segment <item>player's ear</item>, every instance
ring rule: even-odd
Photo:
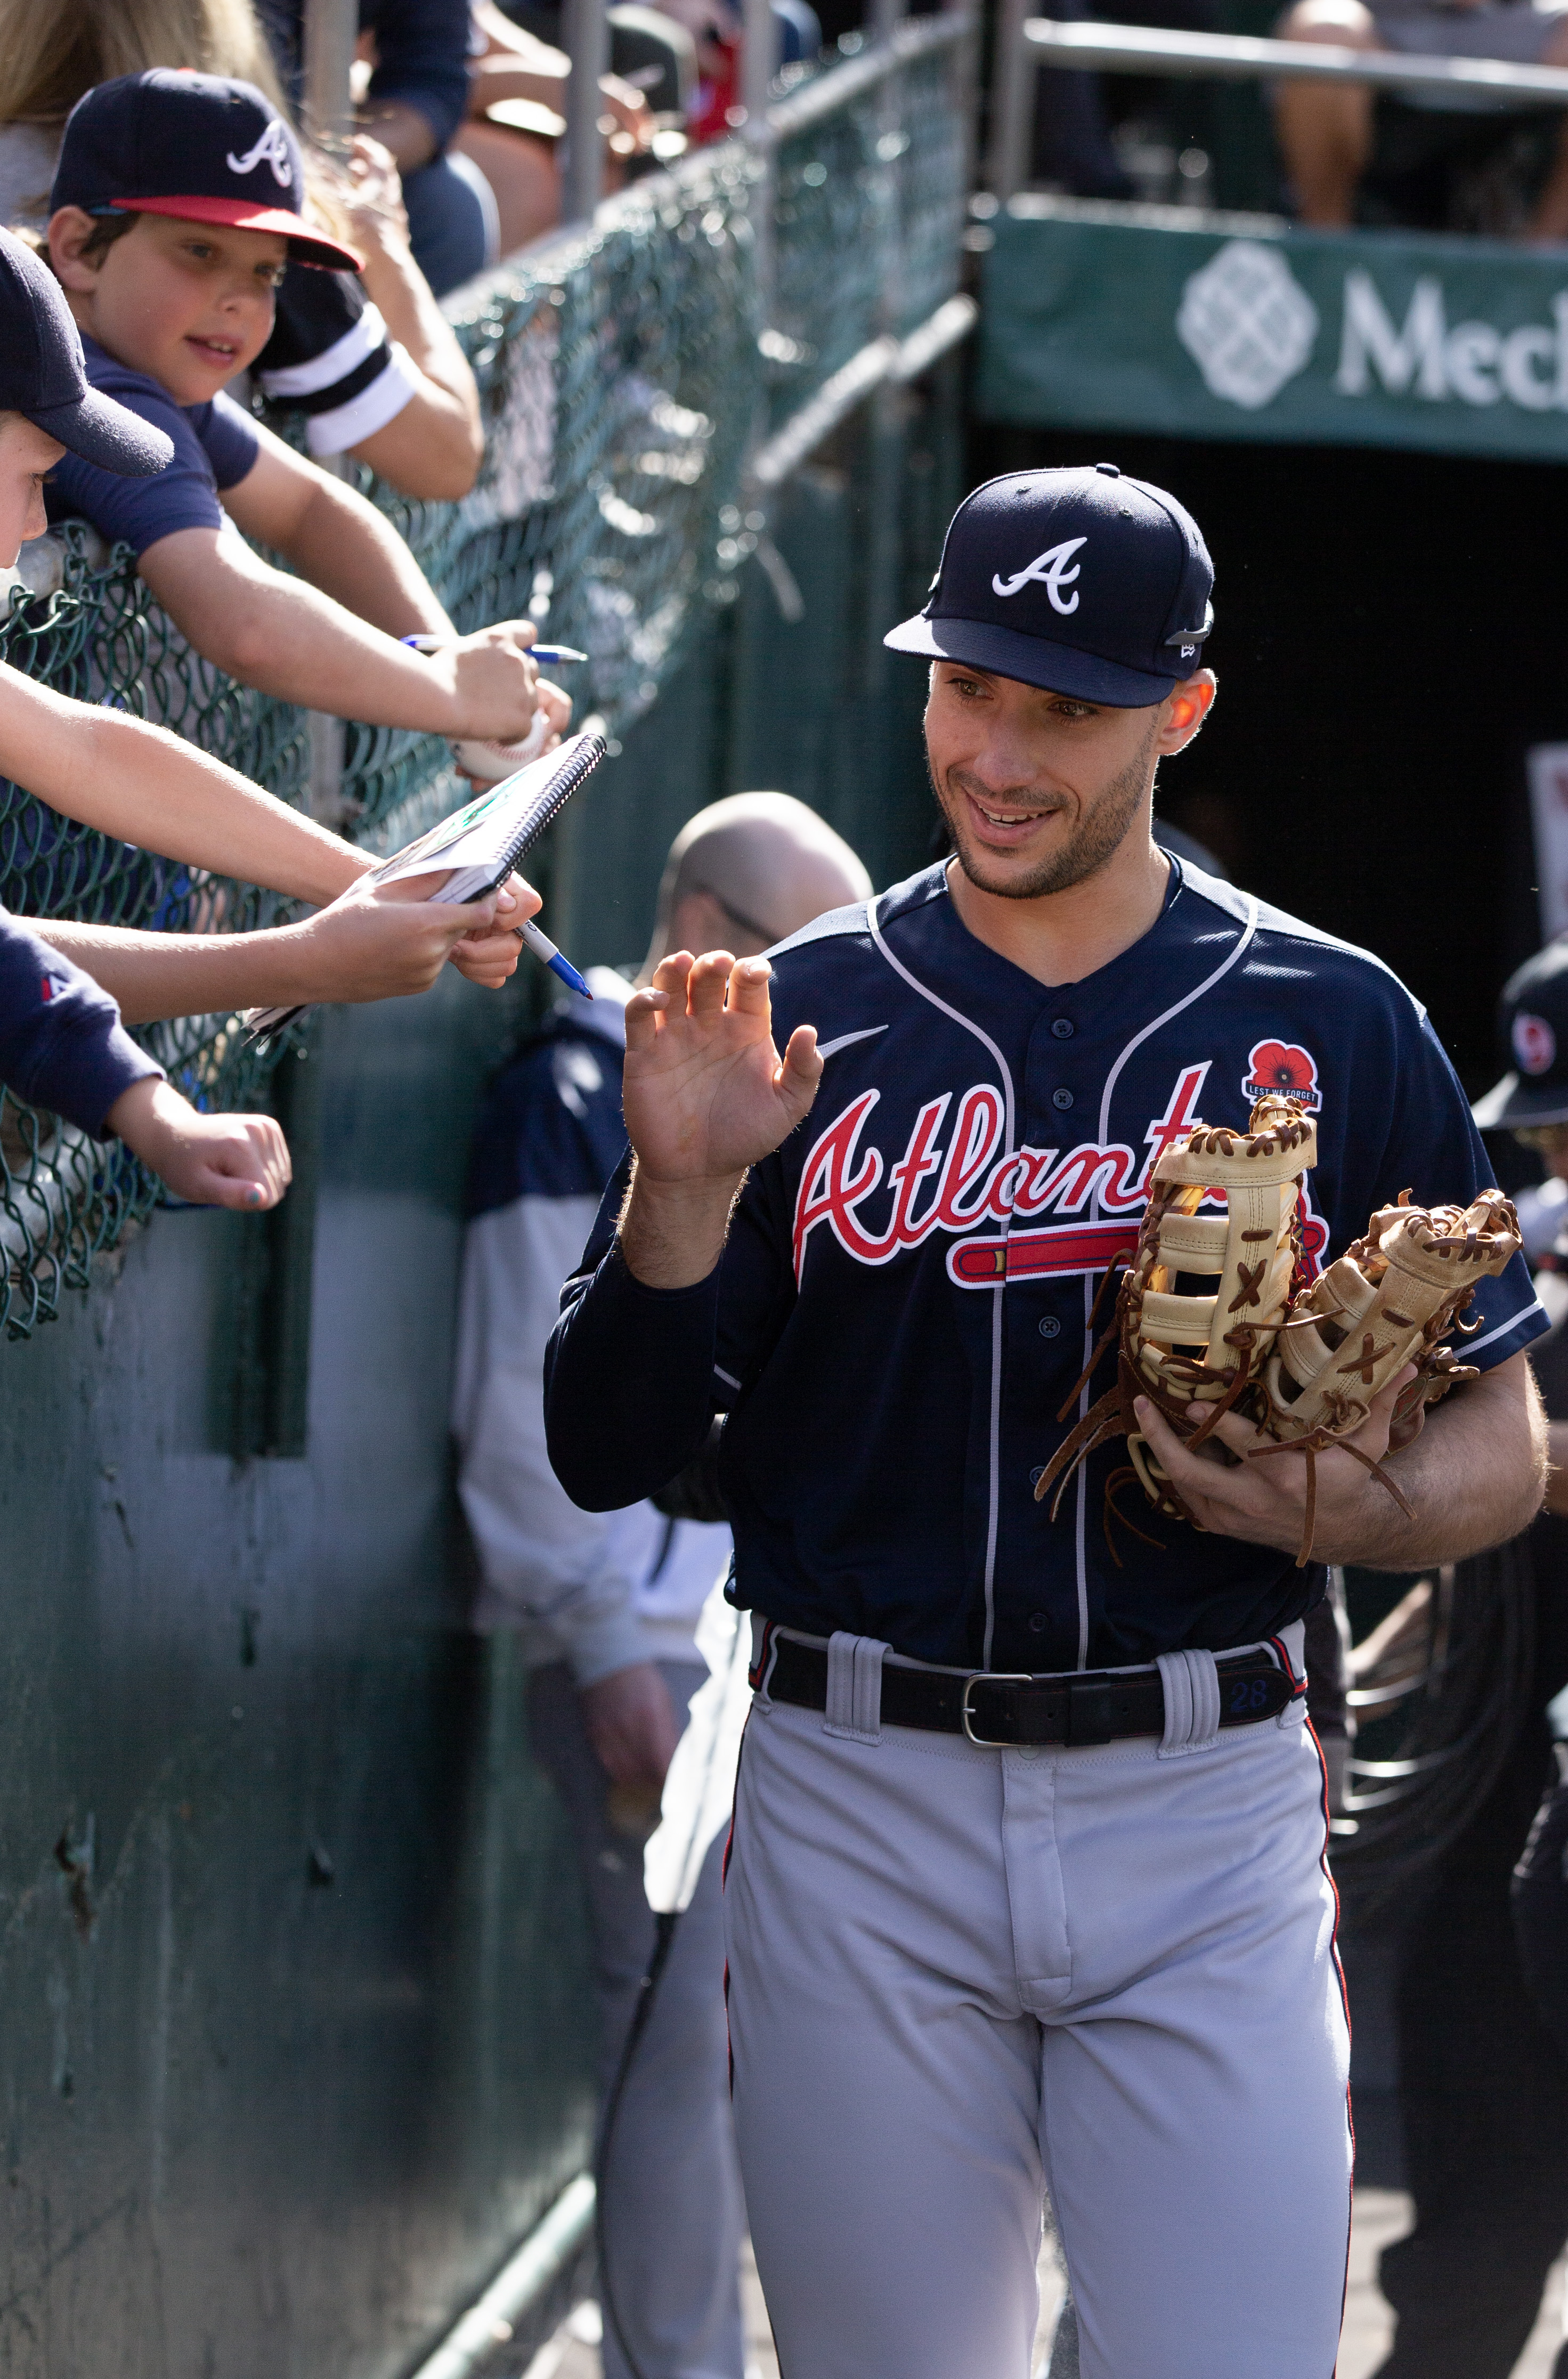
[[[1194,738],[1201,727],[1217,694],[1217,680],[1212,670],[1204,669],[1174,688],[1162,706],[1164,716],[1157,739],[1162,752],[1168,754],[1179,751]]]

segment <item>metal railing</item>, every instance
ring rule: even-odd
[[[1004,0],[998,29],[986,179],[993,193],[1005,202],[1027,183],[1036,70],[1042,66],[1144,76],[1250,81],[1300,79],[1348,83],[1438,98],[1447,94],[1469,109],[1480,99],[1502,107],[1568,106],[1568,70],[1489,60],[1368,52],[1336,44],[1176,31],[1089,21],[1066,22],[1025,15],[1027,0]]]

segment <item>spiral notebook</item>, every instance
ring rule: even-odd
[[[449,868],[446,883],[429,896],[436,902],[461,904],[499,888],[607,755],[607,741],[597,733],[585,732],[490,788],[382,863],[363,880],[372,883],[389,883]],[[248,1009],[241,1019],[255,1039],[268,1040],[308,1011],[303,1006]]]

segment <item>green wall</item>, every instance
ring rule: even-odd
[[[444,1431],[463,1158],[474,1088],[516,1006],[452,978],[425,1002],[332,1013],[322,1036],[308,1456],[235,1462],[227,1451],[247,1265],[265,1222],[210,1213],[162,1212],[36,1341],[0,1349],[0,1511],[7,1623],[0,1637],[0,1706],[8,1769],[0,1802],[0,2098],[7,2217],[0,2228],[0,2372],[79,2379],[247,2379],[392,2373],[412,2364],[584,2158],[589,2073],[576,1894],[555,1808],[525,1757],[520,1677],[509,1647],[481,1648],[463,1632]]]

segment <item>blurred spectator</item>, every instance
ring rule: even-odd
[[[557,151],[564,123],[571,61],[565,52],[513,22],[490,0],[474,0],[468,120],[455,138],[454,146],[481,168],[496,194],[502,253],[509,253],[559,222],[561,199]],[[643,91],[611,71],[599,78],[604,122],[610,127],[605,187],[617,187],[628,162],[647,152],[654,129],[653,112]],[[615,28],[611,23],[611,63],[615,61]]]
[[[698,144],[725,138],[735,127],[741,97],[742,18],[738,0],[657,0],[662,10],[686,28],[696,44],[699,80],[691,113],[691,139]],[[773,0],[772,10],[776,44],[774,68],[812,60],[821,52],[821,24],[806,0]]]
[[[604,2081],[614,2072],[653,1937],[640,1856],[689,1700],[706,1675],[693,1638],[701,1606],[730,1559],[730,1533],[700,1487],[608,1515],[579,1511],[556,1480],[545,1449],[541,1361],[565,1278],[573,1271],[625,1142],[620,1095],[628,983],[607,968],[593,970],[594,1004],[570,1001],[497,1078],[480,1117],[473,1154],[453,1410],[462,1496],[479,1552],[484,1582],[475,1619],[480,1630],[516,1629],[529,1665],[531,1738],[570,1815],[592,1926]],[[728,2102],[718,1888],[721,1844],[715,1843],[678,1936],[620,2115],[607,2207],[618,2306],[633,2344],[656,2343],[659,2371],[743,2379],[737,2268],[742,2216]],[[665,871],[652,945],[639,981],[673,949],[756,952],[872,888],[854,852],[806,806],[779,793],[747,793],[705,809],[678,836]],[[607,2379],[626,2379],[616,2340],[606,2332]],[[707,1509],[709,1523],[670,1514]]]
[[[643,78],[649,72],[648,39],[652,21],[660,15],[685,32],[692,48],[681,43],[673,78],[668,72],[659,78],[664,91],[693,78],[690,95],[664,97],[654,103],[660,113],[682,104],[691,139],[694,145],[727,137],[734,127],[733,111],[740,103],[739,73],[741,15],[738,0],[654,0],[653,6],[619,6],[610,8],[611,60],[621,77]],[[777,67],[814,60],[822,49],[822,25],[808,0],[773,0]],[[497,11],[548,42],[559,42],[562,23],[559,0],[499,0]]]
[[[1176,175],[1178,156],[1200,155],[1206,174],[1213,141],[1208,85],[1185,80],[1176,83],[1048,68],[1038,73],[1031,177],[1035,184],[1080,197],[1117,199],[1174,197],[1173,187],[1142,188],[1129,172],[1123,129],[1134,139],[1152,124],[1168,129],[1169,173]],[[1091,0],[1060,0],[1052,12],[1061,21],[1082,21],[1104,16],[1120,23],[1203,32],[1224,30],[1217,0],[1116,0],[1116,5],[1091,5]]]
[[[1530,1350],[1550,1424],[1553,1466],[1545,1509],[1527,1533],[1534,1575],[1536,1659],[1518,1733],[1498,1781],[1437,1868],[1402,1940],[1397,2004],[1401,2116],[1415,2228],[1381,2256],[1381,2284],[1399,2320],[1393,2347],[1377,2379],[1508,2379],[1536,2321],[1547,2276],[1568,2234],[1568,2062],[1543,2023],[1526,1987],[1510,1914],[1510,1878],[1552,1764],[1544,1711],[1568,1678],[1568,1337],[1562,1328],[1563,1271],[1548,1272],[1557,1329]],[[1552,1172],[1568,1176],[1568,945],[1555,944],[1510,979],[1502,1002],[1502,1040],[1514,1066],[1476,1106],[1478,1125],[1526,1136]],[[1429,1635],[1418,1586],[1383,1628],[1377,1669],[1357,1660],[1358,1681],[1378,1684],[1412,1666],[1408,1639]],[[1568,2379],[1568,2348],[1555,2370]]]
[[[468,108],[469,0],[359,0],[361,96],[357,107],[358,124],[389,152],[401,178],[414,256],[438,298],[497,260],[501,252],[501,230],[494,195],[482,171],[468,157],[448,151]],[[304,0],[255,0],[256,11],[271,43],[279,73],[297,103],[303,88]]]
[[[457,500],[472,486],[484,450],[476,392],[467,361],[413,259],[396,173],[380,145],[360,138],[343,172],[307,151],[307,177],[312,212],[363,257],[363,277],[290,265],[279,292],[277,327],[256,364],[266,394],[306,414],[309,451],[318,456],[349,453],[410,497]],[[0,54],[8,60],[0,127],[0,222],[42,227],[66,116],[88,88],[123,74],[180,66],[250,80],[284,114],[271,53],[247,0],[0,0]]]
[[[50,190],[65,120],[82,92],[99,82],[154,66],[185,66],[253,82],[282,110],[284,106],[268,46],[249,0],[0,0],[0,56],[6,63],[0,84],[0,223],[41,227],[48,220]]]
[[[1538,240],[1568,238],[1568,139],[1559,116],[1512,110],[1504,103],[1410,93],[1377,102],[1366,84],[1292,80],[1280,83],[1272,93],[1278,135],[1297,215],[1308,225],[1341,228],[1364,216],[1427,227],[1502,231],[1516,229]],[[1494,59],[1515,65],[1568,66],[1568,11],[1519,0],[1297,0],[1276,28],[1281,38],[1372,52]],[[1520,193],[1473,194],[1466,211],[1455,185],[1475,180],[1523,143]],[[1533,175],[1526,156],[1532,139],[1548,144]],[[1524,214],[1523,182],[1538,181]]]

